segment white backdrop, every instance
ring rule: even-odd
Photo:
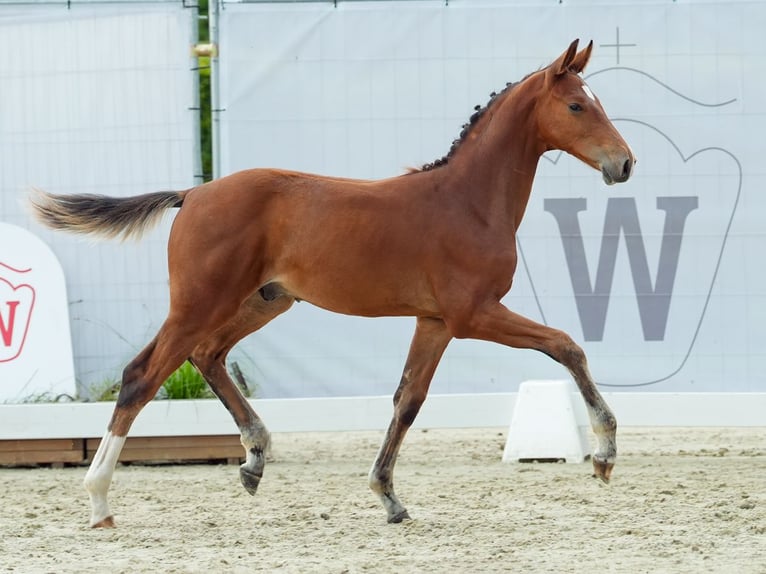
[[[595,378],[609,390],[694,391],[766,391],[766,275],[760,262],[763,248],[764,178],[761,135],[766,128],[764,74],[766,4],[762,2],[493,2],[452,0],[424,2],[228,3],[220,4],[220,162],[222,174],[250,167],[282,167],[349,177],[374,178],[390,176],[443,155],[476,104],[485,104],[488,94],[552,61],[573,38],[594,39],[595,53],[585,77],[640,159],[632,181],[608,189],[597,174],[570,157],[552,154],[542,161],[519,241],[523,258],[506,305],[532,318],[566,330],[586,348]],[[264,397],[390,394],[397,384],[414,324],[413,319],[362,319],[336,316],[301,303],[234,350],[238,360],[249,365]],[[449,348],[432,387],[436,393],[513,391],[525,379],[562,377],[563,369],[544,356],[482,343],[454,341]]]
[[[32,221],[22,202],[28,185],[59,193],[83,192],[125,196],[161,189],[181,189],[193,186],[198,169],[197,96],[190,47],[196,39],[196,11],[178,2],[19,4],[0,3],[0,35],[6,48],[0,51],[0,220],[29,229],[50,245],[62,264],[67,281],[77,381],[87,387],[119,376],[126,362],[153,336],[167,313],[166,240],[170,221],[138,243],[94,242],[46,230]]]

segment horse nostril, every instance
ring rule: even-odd
[[[628,158],[624,163],[622,171],[622,176],[627,180],[630,175],[630,174],[632,166],[632,161]]]

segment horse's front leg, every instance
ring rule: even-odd
[[[407,431],[410,427],[427,395],[430,383],[439,362],[451,338],[442,320],[429,318],[418,318],[416,327],[400,384],[394,396],[394,414],[379,452],[369,475],[370,487],[380,498],[387,512],[389,523],[397,523],[410,518],[405,508],[394,493],[393,472],[400,446]]]
[[[586,356],[580,347],[573,343],[570,338],[571,347],[565,352],[569,355],[560,362],[566,366],[572,375],[585,401],[591,423],[597,442],[593,457],[594,475],[607,484],[610,479],[617,455],[616,440],[616,434],[617,424],[615,416],[597,389],[588,368]]]
[[[464,316],[469,318],[463,321],[457,321],[450,326],[460,336],[492,341],[516,348],[526,348],[538,350],[550,356],[568,369],[573,377],[586,404],[597,443],[593,458],[594,474],[605,482],[609,481],[616,458],[616,419],[596,387],[588,369],[586,356],[583,351],[566,333],[534,322],[510,311],[497,301],[485,305]]]

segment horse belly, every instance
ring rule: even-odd
[[[383,316],[438,316],[438,307],[425,281],[414,273],[402,272],[381,274],[379,268],[373,272],[345,272],[324,267],[311,274],[290,274],[279,279],[280,284],[291,296],[330,311],[348,315],[374,317]]]

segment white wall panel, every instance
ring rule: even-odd
[[[0,30],[5,48],[0,53],[0,220],[29,228],[51,246],[61,262],[67,279],[76,370],[79,382],[89,386],[119,376],[126,362],[153,336],[167,312],[166,244],[169,220],[139,243],[98,243],[48,231],[33,222],[22,203],[27,188],[34,185],[56,193],[97,193],[122,196],[163,189],[182,189],[192,186],[198,169],[198,145],[195,84],[190,48],[196,36],[196,12],[180,3],[132,2],[115,4],[4,5],[0,9]]]
[[[760,135],[766,128],[766,80],[761,72],[766,43],[761,24],[766,20],[766,4],[759,2],[451,2],[379,2],[222,4],[220,24],[221,164],[223,174],[250,167],[282,167],[350,177],[375,178],[391,176],[445,154],[475,104],[487,102],[488,94],[552,61],[575,37],[595,40],[595,53],[585,77],[640,159],[634,178],[625,185],[606,188],[597,174],[568,156],[552,153],[543,158],[519,240],[523,256],[506,305],[539,321],[567,330],[587,351],[595,378],[612,389],[667,391],[763,391],[766,387],[766,275],[758,258],[763,249],[764,173]],[[302,303],[241,346],[237,352],[251,360],[265,397],[390,393],[397,383],[414,323],[411,319],[372,320],[333,316]],[[513,390],[524,379],[561,377],[562,369],[546,357],[476,342],[453,342],[433,382],[435,392],[489,392]],[[603,231],[611,227],[619,232],[611,240]]]

